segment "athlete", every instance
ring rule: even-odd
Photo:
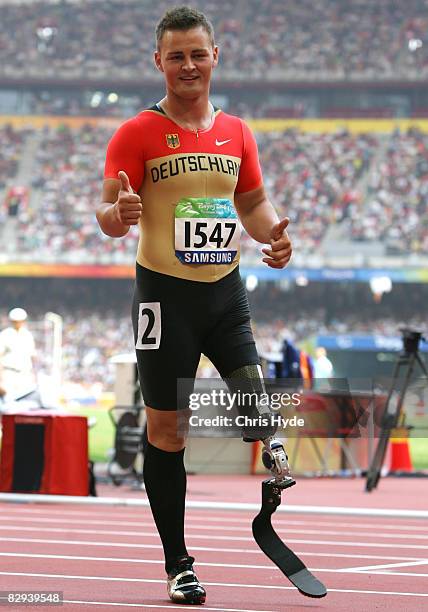
[[[97,211],[97,218],[103,233],[113,237],[124,237],[132,225],[139,225],[140,233],[136,265],[136,282],[132,316],[140,382],[147,412],[148,442],[144,465],[144,480],[153,515],[164,549],[168,593],[173,602],[187,604],[202,604],[206,595],[193,570],[194,558],[189,555],[184,541],[184,519],[186,476],[183,460],[186,434],[177,428],[177,410],[181,408],[177,393],[177,379],[194,379],[201,353],[210,358],[222,377],[260,380],[259,360],[251,330],[249,309],[245,290],[239,275],[239,221],[255,240],[265,245],[263,261],[272,268],[283,268],[289,261],[292,249],[287,232],[288,218],[280,221],[264,190],[256,143],[251,131],[243,121],[216,108],[209,101],[211,75],[218,62],[218,48],[215,44],[212,26],[203,14],[187,6],[169,10],[157,25],[154,61],[165,80],[166,95],[160,102],[122,124],[111,139],[107,149],[102,202]]]

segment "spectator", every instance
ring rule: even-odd
[[[194,0],[193,5],[209,15],[217,32],[222,55],[222,65],[217,76],[230,79],[293,80],[352,80],[411,79],[423,81],[428,76],[428,0],[400,2],[393,0],[323,0],[278,1],[272,0],[249,0],[243,3],[234,3],[227,0]],[[156,77],[155,68],[143,60],[153,50],[152,32],[156,21],[171,3],[165,0],[154,3],[147,0],[125,0],[120,3],[120,17],[116,16],[118,2],[107,0],[102,3],[65,1],[59,2],[8,3],[2,6],[2,18],[0,23],[1,75],[9,79],[33,78],[95,81],[99,79],[117,82],[112,75],[120,74],[121,80],[131,84],[137,74],[154,81]],[[51,102],[54,111],[62,111],[55,104]]]
[[[318,347],[315,352],[316,356],[313,363],[314,367],[314,378],[319,379],[333,378],[333,364],[327,356],[327,350],[323,347]]]
[[[343,130],[330,133],[309,133],[297,128],[283,132],[266,132],[257,135],[266,188],[280,215],[291,217],[296,256],[322,256],[333,247],[328,241],[328,231],[334,224],[341,241],[374,243],[386,254],[425,254],[428,249],[428,135],[415,129],[389,134],[351,134]],[[28,206],[19,206],[16,226],[16,259],[45,262],[121,264],[131,265],[138,237],[137,231],[131,232],[124,241],[107,240],[101,236],[92,214],[91,199],[103,169],[102,152],[112,133],[109,127],[85,125],[77,128],[66,127],[46,128],[41,132],[34,130],[17,131],[9,126],[0,130],[0,168],[9,179],[17,173],[23,150],[32,139],[40,140],[35,158],[26,159],[28,175],[33,177],[31,184],[19,186],[32,198]],[[241,249],[243,265],[259,265],[259,247],[244,234]],[[10,257],[9,242],[2,241],[0,249]],[[5,200],[0,210],[0,218],[6,218]]]

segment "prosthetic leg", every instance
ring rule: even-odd
[[[253,520],[252,529],[254,538],[260,548],[303,595],[316,598],[324,597],[327,593],[326,587],[311,573],[300,559],[279,537],[272,526],[271,519],[272,515],[280,504],[282,491],[296,484],[290,473],[286,452],[280,440],[271,437],[263,440],[264,447],[262,455],[263,464],[272,472],[272,478],[262,481],[262,504],[260,512]]]
[[[282,441],[274,437],[277,427],[273,426],[271,421],[267,416],[272,417],[272,411],[253,402],[250,408],[250,417],[257,418],[262,416],[266,425],[261,430],[253,429],[242,431],[244,441],[249,442],[261,440],[264,446],[262,453],[262,460],[265,467],[271,471],[272,477],[262,482],[262,504],[259,514],[253,519],[252,530],[255,541],[261,549],[302,594],[319,599],[327,594],[327,589],[307,568],[299,558],[279,537],[272,526],[271,519],[272,515],[280,504],[282,491],[295,485],[296,483],[290,472],[287,456]],[[227,380],[228,387],[235,392],[240,391],[257,394],[266,393],[259,365],[243,367],[233,373]]]

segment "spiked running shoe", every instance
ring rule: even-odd
[[[206,593],[204,589],[200,584],[196,575],[193,570],[193,566],[194,558],[189,556],[184,556],[177,560],[176,566],[168,573],[167,588],[169,596],[172,602],[183,604],[204,604],[206,597]]]

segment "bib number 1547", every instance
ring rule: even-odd
[[[236,232],[237,226],[237,222],[216,222],[214,226],[210,223],[202,221],[193,222],[187,219],[184,223],[184,245],[185,249],[191,249],[196,248],[201,249],[205,247],[220,249],[226,249],[231,243]]]

